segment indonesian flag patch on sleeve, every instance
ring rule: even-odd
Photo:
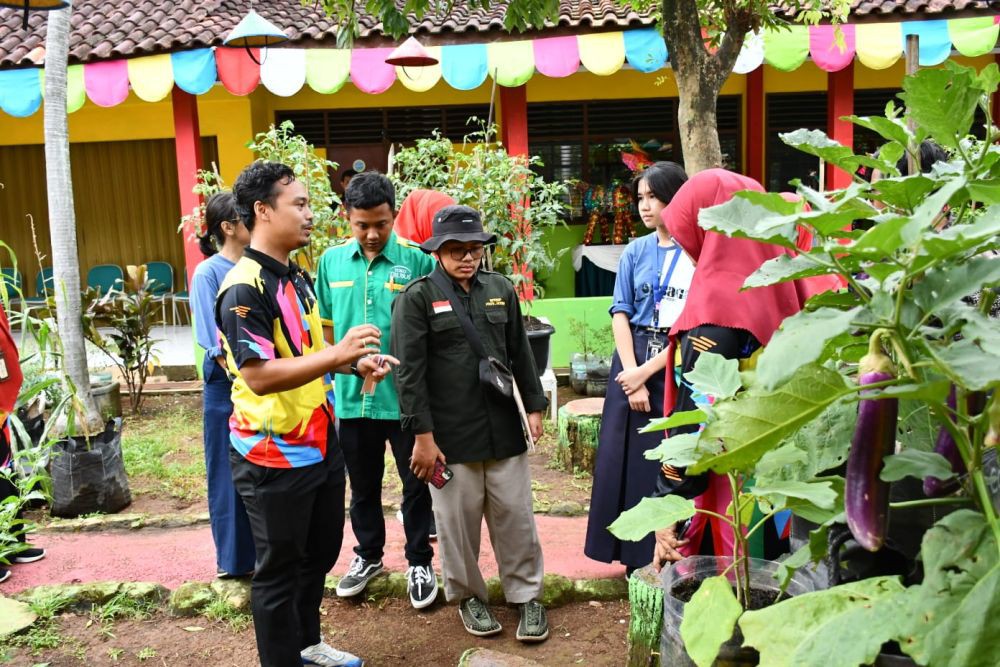
[[[436,301],[431,304],[435,314],[439,314],[447,312],[453,312],[452,306],[448,300],[442,301]]]

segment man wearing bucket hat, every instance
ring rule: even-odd
[[[430,482],[447,600],[459,600],[459,614],[468,632],[481,637],[500,633],[501,627],[487,605],[487,589],[478,565],[481,525],[485,515],[506,600],[521,609],[516,638],[529,643],[547,639],[548,625],[544,607],[538,601],[542,596],[543,560],[533,515],[527,440],[540,438],[545,400],[523,325],[517,294],[511,282],[499,274],[479,269],[485,245],[497,242],[495,235],[485,232],[478,211],[466,206],[447,206],[434,216],[431,236],[419,247],[439,260],[433,273],[409,283],[393,304],[391,354],[400,359],[397,380],[402,428],[416,435],[411,467],[418,478]],[[525,434],[510,377],[519,388],[530,434]],[[490,386],[496,380],[507,393]]]

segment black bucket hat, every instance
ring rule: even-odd
[[[496,242],[496,236],[484,231],[479,212],[470,207],[461,205],[452,205],[440,209],[435,215],[432,222],[432,235],[419,246],[424,252],[429,253],[437,251],[441,245],[448,241],[473,242],[481,242],[485,244],[491,244]]]

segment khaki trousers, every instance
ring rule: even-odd
[[[464,464],[448,464],[455,476],[442,489],[430,488],[438,533],[438,549],[441,559],[446,598],[451,601],[473,596],[488,601],[487,589],[478,564],[480,550],[482,521],[485,517],[498,567],[506,601],[514,605],[541,598],[544,570],[542,554],[534,519],[529,465],[527,453],[506,459]]]

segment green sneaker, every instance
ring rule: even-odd
[[[502,631],[502,627],[493,615],[486,603],[477,597],[469,597],[462,600],[459,605],[459,613],[466,630],[473,635],[482,637],[495,635]]]
[[[541,642],[548,638],[549,631],[546,612],[542,604],[534,600],[520,605],[520,619],[516,633],[517,640],[527,643]]]

